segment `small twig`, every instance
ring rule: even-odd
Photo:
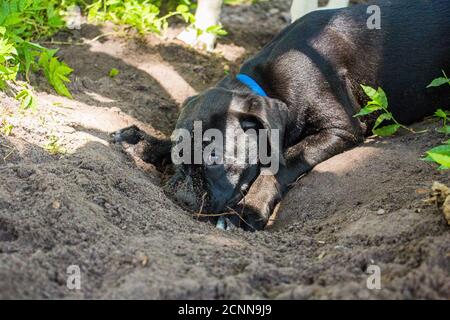
[[[102,38],[112,35],[117,35],[120,33],[118,32],[108,32],[110,33],[105,33],[97,36],[89,40],[85,41],[85,44],[88,44],[96,41]]]
[[[200,216],[202,213],[204,206],[205,199],[207,195],[207,193],[205,192],[202,197],[201,207],[200,208],[198,214],[197,212],[197,216]]]
[[[425,130],[417,131],[413,130],[413,133],[417,134],[421,134],[429,132],[429,129],[423,129]]]
[[[40,42],[41,44],[54,45],[76,45],[80,46],[85,44],[85,42],[81,42],[65,41],[56,41],[53,40],[49,41],[44,41]]]
[[[14,146],[13,149],[12,147],[10,151],[4,158],[3,156],[3,160],[6,164],[7,157],[8,158],[12,155],[15,150]]]
[[[300,181],[301,179],[307,175],[307,173],[304,173],[298,177],[294,182],[288,185],[288,187],[292,187],[297,185]],[[278,192],[280,193],[279,189],[277,187]]]
[[[53,41],[55,40],[48,41],[44,41],[40,42],[41,44],[60,45],[76,45],[80,46],[92,43],[102,38],[112,35],[119,35],[119,32],[109,32],[111,33],[107,33],[101,34],[91,39],[80,42],[68,41]]]
[[[234,215],[234,213],[230,213],[229,212],[225,213],[215,214],[197,213],[193,214],[197,217],[219,217],[231,215]]]
[[[232,208],[227,206],[227,209],[231,210],[233,213],[237,215],[240,219],[241,220],[248,226],[251,227],[255,232],[256,230],[256,229],[248,223],[247,222],[246,220],[242,218],[242,216],[233,209]],[[243,212],[243,209],[242,210]],[[242,215],[242,212],[241,213]]]

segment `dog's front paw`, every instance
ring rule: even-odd
[[[124,151],[134,159],[139,159],[147,163],[159,166],[170,163],[171,147],[171,143],[170,139],[160,139],[150,136],[136,126],[134,125],[129,127],[119,130],[111,134],[111,137],[114,143],[120,143]]]
[[[138,143],[143,139],[143,136],[142,131],[136,126],[134,125],[117,131],[111,134],[111,137],[115,143],[119,143],[126,142],[126,143],[134,145]]]

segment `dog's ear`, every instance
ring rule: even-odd
[[[181,108],[183,108],[189,104],[191,102],[195,100],[198,96],[199,95],[193,95],[195,96],[191,96],[184,100],[182,104],[181,103]]]
[[[279,134],[278,146],[280,150],[276,150],[281,156],[283,147],[285,131],[288,118],[288,109],[286,104],[279,100],[266,97],[252,95],[246,99],[246,102],[241,111],[244,117],[247,116],[255,117],[261,124],[271,135],[273,130],[277,130]],[[272,142],[271,146],[273,149],[277,147]]]

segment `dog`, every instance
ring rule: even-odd
[[[209,28],[220,24],[220,17],[223,0],[199,0],[195,16],[194,28],[188,28],[178,35],[178,39],[192,46],[197,46],[205,49],[208,51],[213,51],[216,40],[216,35],[212,33],[202,32],[199,36],[197,30],[201,30],[205,31]],[[291,14],[291,22],[294,22],[301,17],[312,11],[319,9],[319,0],[293,0],[290,12]],[[327,5],[320,9],[333,9],[349,6],[349,0],[329,0]]]
[[[186,207],[194,211],[202,210],[213,213],[230,212],[238,213],[216,221],[223,229],[238,225],[249,231],[263,230],[275,207],[294,182],[318,164],[361,143],[374,125],[377,113],[360,118],[353,117],[368,101],[360,85],[381,86],[388,95],[390,111],[398,122],[407,125],[422,119],[450,101],[450,89],[445,87],[427,88],[428,84],[444,70],[450,70],[450,18],[450,0],[398,0],[374,2],[381,14],[380,28],[368,28],[369,5],[356,5],[349,8],[311,12],[283,30],[255,56],[244,63],[238,76],[229,75],[214,87],[185,101],[176,126],[177,130],[183,129],[192,135],[195,121],[201,122],[203,131],[215,129],[224,134],[241,130],[265,128],[279,133],[279,170],[274,174],[263,174],[264,168],[259,164],[236,165],[233,161],[219,165],[204,162],[200,164],[176,164],[174,177],[167,184],[172,196]],[[150,162],[159,163],[170,158],[170,142],[157,140],[144,134],[136,126],[115,133],[116,140],[145,145],[142,156]],[[172,159],[177,141],[173,141]]]

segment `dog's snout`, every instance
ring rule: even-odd
[[[192,211],[197,211],[201,204],[202,199],[199,198],[199,192],[197,191],[198,185],[194,180],[190,174],[192,170],[188,168],[183,168],[179,167],[175,175],[168,181],[164,188],[165,192],[169,195],[180,205],[186,209]]]

